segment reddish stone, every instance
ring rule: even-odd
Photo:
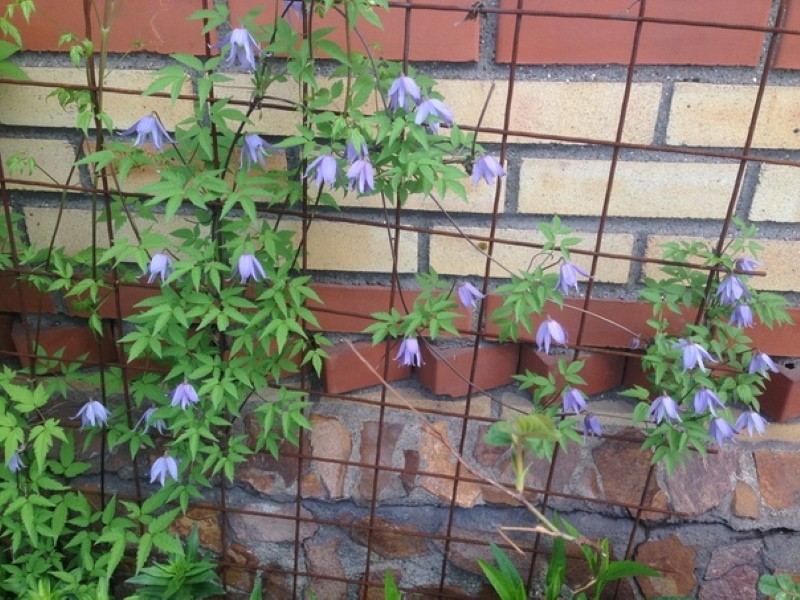
[[[403,525],[377,517],[372,522],[372,534],[369,536],[369,517],[357,518],[353,517],[347,518],[342,517],[342,522],[348,529],[350,538],[363,546],[369,545],[375,553],[386,559],[409,558],[426,554],[428,549],[423,532],[407,525]]]
[[[352,442],[349,430],[340,423],[338,419],[315,414],[311,416],[312,427],[309,437],[314,459],[314,464],[322,484],[327,491],[329,498],[341,498],[344,493],[344,476],[348,466],[342,462],[327,462],[321,459],[333,459],[337,461],[345,461],[349,460],[352,447]]]
[[[37,313],[51,314],[58,312],[52,294],[41,292],[33,285],[20,279],[16,274],[10,271],[0,271],[0,288],[3,292],[0,296],[0,312],[25,313]]]
[[[661,596],[690,596],[695,589],[697,582],[694,574],[696,551],[693,547],[685,545],[674,535],[662,540],[649,540],[638,546],[635,559],[661,572],[662,577],[637,577],[636,579],[646,597]]]
[[[239,541],[251,548],[255,544],[265,544],[294,541],[297,519],[296,508],[294,504],[250,503],[242,507],[245,512],[258,514],[243,514],[235,512],[230,513],[229,520],[232,529]],[[314,535],[320,526],[313,521],[313,515],[307,509],[300,507],[300,513],[299,540],[305,540]]]
[[[421,344],[423,364],[418,370],[418,377],[421,384],[435,394],[456,397],[467,395],[469,388],[469,383],[473,360],[477,363],[474,379],[474,391],[486,390],[512,383],[517,370],[519,355],[519,346],[515,344],[485,345],[480,347],[476,357],[474,347],[438,347]]]
[[[649,453],[642,452],[637,445],[629,442],[613,440],[604,440],[601,444],[594,448],[592,452],[595,463],[600,476],[604,493],[603,496],[606,500],[632,506],[638,506],[642,498],[642,494],[648,472],[651,467]],[[645,500],[645,505],[650,506],[659,487],[653,478],[650,486],[648,496]],[[637,435],[636,430],[628,429],[620,433],[624,435]]]
[[[757,590],[759,575],[758,570],[750,566],[743,565],[735,568],[728,572],[723,578],[704,583],[700,589],[699,600],[716,600],[720,599],[731,600],[755,600],[759,597]]]
[[[743,565],[753,564],[762,548],[762,543],[758,540],[748,540],[725,546],[714,548],[705,573],[705,580],[716,579],[724,577],[735,567]]]
[[[415,450],[404,450],[404,464],[403,469],[400,475],[401,482],[406,493],[410,493],[415,488],[417,476],[420,466],[420,454]]]
[[[783,422],[800,416],[800,368],[793,362],[786,365],[778,365],[778,373],[769,373],[769,379],[765,381],[765,390],[763,396],[759,398],[762,413],[773,420]]]
[[[800,471],[800,455],[790,452],[760,450],[753,453],[755,461],[761,495],[764,502],[772,508],[779,510],[796,507],[800,501],[800,478],[793,476]]]
[[[739,518],[758,519],[760,514],[760,503],[756,491],[749,485],[741,481],[737,483],[732,500],[732,513]]]
[[[245,547],[237,543],[232,543],[228,549],[224,558],[226,562],[234,563],[237,567],[225,567],[224,572],[224,579],[227,584],[243,590],[251,590],[255,582],[255,577],[259,562],[258,557],[252,552]]]
[[[184,538],[188,537],[192,529],[197,525],[200,545],[216,553],[220,553],[222,549],[219,515],[217,511],[213,509],[193,507],[189,509],[185,515],[178,515],[169,528],[170,533],[176,534]]]
[[[403,424],[384,422],[380,445],[379,466],[393,466],[392,458],[394,450],[403,430]],[[362,426],[360,448],[360,463],[375,464],[379,423],[375,421],[365,421]],[[373,488],[376,470],[372,468],[362,468],[359,486],[359,492],[362,499],[369,500],[373,498]],[[377,476],[377,482],[374,492],[374,497],[379,498],[382,491],[397,475],[392,472],[380,470]]]
[[[419,446],[423,471],[436,474],[438,476],[431,475],[419,476],[419,486],[448,504],[454,500],[454,479],[456,470],[456,459],[451,450],[454,446],[448,434],[446,421],[438,421],[424,427],[423,433],[420,437]],[[455,501],[461,508],[470,508],[475,505],[480,495],[481,485],[471,482],[459,481],[455,495]]]
[[[373,346],[371,342],[356,342],[351,345],[346,343],[338,344],[330,349],[326,349],[328,356],[323,362],[323,370],[322,374],[323,386],[328,393],[344,393],[379,384],[382,377],[391,382],[411,377],[411,367],[402,365],[393,358],[399,342],[388,342]],[[388,360],[388,370],[384,370]],[[369,365],[364,364],[365,359]]]
[[[438,600],[445,598],[452,600],[498,600],[497,594],[489,584],[483,584],[477,594],[454,587],[450,586],[446,586],[441,589],[437,586],[418,588],[414,588],[414,596],[415,600]]]
[[[241,468],[246,469],[258,469],[264,472],[277,473],[281,478],[285,488],[289,488],[297,482],[298,474],[299,449],[289,441],[284,441],[279,446],[278,459],[273,458],[270,453],[262,452],[249,456],[246,462],[242,463]],[[248,438],[247,444],[250,449],[255,449],[257,437],[261,435],[263,430],[258,422],[255,414],[248,414],[245,418],[245,428]],[[311,451],[308,435],[302,435],[302,453],[304,457],[310,457]],[[311,462],[306,458],[303,462],[303,473],[307,472]]]
[[[37,342],[40,349],[47,357],[57,357],[59,363],[64,364],[80,362],[82,366],[91,366],[116,363],[117,359],[117,353],[109,327],[104,328],[105,334],[99,341],[94,332],[86,326],[50,326],[38,328],[38,339],[32,339],[36,332],[30,327],[28,331],[31,346],[26,349],[27,335],[21,322],[16,322],[12,328],[12,337],[22,365],[27,368],[31,363],[31,357],[35,354],[33,345]],[[47,367],[46,371],[53,371],[58,370],[59,366],[55,364]],[[42,368],[44,358],[37,358],[38,368]]]
[[[305,473],[300,480],[299,493],[303,498],[313,498],[326,499],[330,496],[328,492],[319,476],[315,473]]]
[[[306,600],[315,597],[320,600],[337,600],[347,597],[347,584],[342,581],[337,581],[326,577],[332,577],[345,578],[346,574],[339,558],[339,540],[334,540],[323,544],[309,542],[305,544],[306,555],[309,563],[309,570],[312,577],[309,588],[306,592]],[[315,596],[309,594],[310,589],[314,592]]]
[[[586,380],[586,385],[576,386],[584,393],[588,395],[598,394],[619,387],[622,382],[626,358],[622,355],[603,353],[581,353],[579,359],[584,362],[584,367],[578,374]],[[543,352],[538,352],[533,345],[521,345],[519,373],[523,373],[527,370],[545,377],[552,372],[556,379],[556,386],[560,389],[565,383],[558,370],[559,359],[564,359],[569,363],[569,357],[547,354]]]
[[[717,453],[704,456],[694,453],[690,454],[684,464],[676,468],[674,472],[664,477],[664,487],[673,510],[695,516],[706,512],[719,505],[733,489],[738,466],[738,454],[733,451],[722,450]]]

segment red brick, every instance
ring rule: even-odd
[[[324,360],[322,379],[325,390],[329,393],[344,393],[378,384],[380,383],[380,376],[384,376],[384,365],[387,357],[385,352],[389,351],[389,366],[386,375],[387,381],[394,381],[411,377],[411,366],[401,366],[398,361],[393,360],[397,344],[384,343],[373,347],[372,342],[357,342],[353,344],[355,350],[345,343],[339,344],[327,350],[328,358]],[[368,361],[372,368],[368,368],[361,359],[358,354]]]
[[[15,273],[3,270],[0,274],[0,287],[3,291],[0,295],[0,312],[37,313],[51,314],[56,312],[55,302],[50,294],[38,291],[32,284],[19,280]]]
[[[48,357],[52,357],[63,350],[59,360],[66,363],[78,361],[79,357],[86,355],[81,364],[86,365],[110,364],[117,361],[116,348],[108,330],[99,344],[93,332],[88,327],[74,326],[53,326],[39,328],[37,340],[31,339],[31,347],[27,347],[26,342],[27,338],[22,323],[16,322],[12,329],[12,337],[22,365],[26,367],[30,366],[33,352],[33,343],[37,341],[40,348],[45,352]],[[35,331],[31,330],[30,336],[35,335]]]
[[[9,314],[0,314],[0,356],[15,352],[15,346],[11,335],[13,323],[16,316]]]
[[[474,353],[473,347],[431,347],[426,343],[421,344],[423,364],[418,370],[419,382],[435,394],[455,397],[467,395],[471,369]],[[476,359],[477,367],[474,378],[476,390],[486,390],[512,383],[512,377],[516,372],[519,356],[519,346],[515,344],[481,345]]]
[[[120,306],[120,311],[117,311],[117,304],[114,291],[109,289],[100,295],[100,305],[98,313],[102,318],[116,319],[121,317],[125,318],[142,312],[146,309],[136,308],[136,304],[148,298],[153,297],[159,294],[159,286],[153,286],[129,284],[120,284],[119,288]],[[83,299],[79,296],[73,296],[65,299],[68,314],[72,316],[88,317],[88,311],[76,309],[76,305]]]
[[[524,16],[522,20],[518,62],[525,64],[627,64],[630,58],[636,22],[583,18]],[[637,60],[637,64],[714,65],[757,65],[763,37],[761,32],[656,23],[644,23]],[[767,26],[771,0],[729,0],[722,11],[718,0],[649,0],[645,17],[684,20],[703,23],[716,22],[737,25]],[[638,4],[625,0],[583,0],[566,4],[561,0],[542,0],[535,5],[536,11],[549,11],[564,14],[583,14],[637,17]],[[496,55],[497,62],[510,62],[515,22],[515,15],[502,15],[499,20]],[[516,0],[500,0],[500,8],[516,8]]]
[[[583,386],[575,386],[588,395],[598,394],[619,387],[622,383],[626,360],[624,356],[620,355],[601,353],[582,353],[578,359],[584,361],[584,366],[579,374],[588,382]],[[558,371],[558,359],[563,358],[570,362],[568,357],[555,355],[550,355],[536,351],[533,345],[523,344],[520,351],[519,373],[523,373],[527,370],[546,377],[551,371],[556,378],[556,385],[560,388],[564,383]]]
[[[783,68],[796,69],[800,68],[800,36],[796,35],[792,35],[782,34],[779,42],[778,51],[774,65],[776,68]],[[789,3],[784,28],[796,30],[800,29],[800,2],[795,1]]]
[[[462,21],[466,13],[450,10],[440,11],[414,8],[412,13],[409,58],[413,61],[431,61],[470,62],[477,61],[479,52],[479,23],[477,19]],[[402,60],[405,29],[405,9],[394,8],[389,11],[377,8],[376,13],[382,21],[383,30],[363,22],[358,28],[376,56],[392,60]],[[231,10],[231,22],[237,24],[248,11],[256,7],[265,7],[257,23],[271,22],[275,13],[274,0],[229,0],[228,4]],[[337,28],[330,38],[345,47],[341,15],[333,13],[324,19],[314,18],[314,28],[333,27]],[[443,6],[465,6],[464,0],[438,0],[436,4]],[[356,35],[352,39],[352,47],[355,52],[366,53]],[[299,28],[298,17],[291,16],[295,25]]]
[[[793,362],[786,365],[778,365],[779,373],[769,373],[770,379],[766,382],[764,394],[760,399],[761,413],[776,421],[786,421],[800,416],[800,364]]]

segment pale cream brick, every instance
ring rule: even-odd
[[[310,226],[308,236],[308,267],[313,270],[328,270],[354,272],[390,272],[392,268],[392,257],[388,234],[385,228],[365,225],[317,221]],[[400,234],[400,243],[398,259],[398,268],[401,273],[417,272],[417,234],[403,231]]]
[[[436,235],[432,235],[430,243],[430,264],[439,274],[458,275],[484,275],[485,256],[464,238]],[[509,277],[507,269],[514,273],[528,269],[533,256],[540,252],[536,249],[497,242],[493,256],[497,263],[492,268],[492,275],[496,277]],[[623,283],[627,281],[629,272],[629,263],[624,260],[601,258],[598,263],[597,280],[602,282]],[[628,234],[605,234],[602,252],[628,255],[632,252],[634,237]],[[532,231],[504,229],[498,230],[495,237],[504,240],[543,243],[545,238],[537,231]],[[593,249],[595,233],[577,232],[573,235],[585,239],[577,248],[587,250]],[[574,254],[572,258],[575,263],[589,269],[592,257]],[[465,228],[461,230],[467,235],[478,236],[488,236],[488,229]],[[475,243],[485,251],[488,243],[479,241]],[[452,231],[449,227],[442,230]]]
[[[667,143],[673,145],[735,147],[741,147],[745,143],[758,88],[753,85],[725,85],[686,83],[676,83],[670,111],[667,133]],[[800,149],[800,87],[772,86],[765,91],[753,143],[754,147]]]
[[[726,212],[738,166],[730,164],[637,162],[620,161],[617,166],[609,212],[611,216],[662,218],[722,218]],[[609,174],[610,160],[528,159],[522,162],[520,178],[519,211],[530,213],[591,216],[599,215],[602,209]]]
[[[624,83],[590,82],[554,82],[518,81],[514,88],[510,129],[534,133],[588,138],[611,141],[615,139],[624,91]],[[647,144],[653,141],[662,87],[660,83],[636,83],[632,90],[623,137],[624,142]],[[456,121],[461,124],[476,125],[492,82],[484,80],[440,80],[436,89],[443,94],[446,103],[453,109]],[[506,82],[497,82],[492,96],[482,126],[502,129],[508,88]],[[500,137],[482,134],[479,141],[497,141]],[[534,139],[521,137],[510,140],[514,142],[537,143]]]
[[[72,109],[65,111],[54,97],[47,98],[55,88],[29,86],[22,84],[0,84],[0,122],[10,125],[26,125],[44,127],[75,127],[77,113]],[[173,105],[169,99],[106,92],[104,99],[104,109],[112,118],[117,129],[121,130],[129,127],[141,117],[155,110],[170,131],[175,125],[192,114],[192,103],[181,99]],[[32,81],[64,84],[87,84],[82,70],[68,68],[42,67],[25,68]],[[122,89],[143,90],[152,83],[154,72],[145,70],[116,70],[109,73],[105,85]],[[191,94],[191,86],[188,80],[181,92]]]
[[[758,186],[756,190],[750,212],[750,219],[757,221],[800,222],[800,168],[791,166],[773,165],[768,164],[761,167]]]
[[[30,181],[32,184],[9,184],[9,189],[21,189],[44,190],[48,189],[35,185],[35,182],[78,185],[80,183],[77,170],[70,181],[70,168],[75,159],[75,152],[72,146],[63,140],[0,138],[0,153],[5,163],[6,177]],[[34,158],[38,167],[30,175],[27,171],[21,172],[12,172],[7,167],[9,158],[16,154]]]
[[[766,272],[765,277],[753,277],[750,283],[753,288],[762,290],[779,291],[800,291],[800,263],[792,258],[800,255],[800,239],[788,239],[786,240],[758,240],[763,247],[758,258],[764,265],[759,269]],[[650,235],[648,239],[646,257],[651,258],[663,258],[662,243],[681,241],[691,242],[698,241],[704,241],[712,248],[716,246],[717,239],[696,237]],[[657,264],[646,263],[644,270],[646,276],[658,279],[661,272]]]

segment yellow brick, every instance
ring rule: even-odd
[[[460,237],[433,235],[430,242],[430,265],[441,274],[456,275],[484,275],[485,256],[466,240]],[[508,277],[509,273],[505,268],[514,273],[528,269],[533,256],[538,253],[538,249],[500,243],[495,244],[494,259],[499,262],[492,266],[492,277]],[[621,283],[627,282],[629,271],[628,261],[602,258],[598,261],[597,281]],[[632,251],[634,236],[626,234],[605,234],[603,252],[629,255]],[[538,231],[509,230],[505,229],[497,232],[495,237],[503,240],[541,243],[545,240]],[[584,238],[578,249],[593,249],[595,234],[586,232],[576,232],[574,236]],[[574,254],[572,260],[588,270],[591,262],[591,257]],[[461,230],[467,235],[480,236],[487,236],[489,232],[485,229],[466,228]],[[481,248],[486,249],[486,242],[476,242]]]
[[[758,258],[764,265],[759,269],[768,273],[763,277],[753,277],[750,282],[752,288],[763,290],[778,291],[800,291],[800,263],[795,260],[787,260],[787,257],[793,257],[800,256],[800,240],[758,240],[763,247]],[[682,241],[692,242],[697,241],[704,241],[714,249],[717,239],[685,236],[677,237],[653,235],[648,238],[646,254],[647,258],[662,258],[663,250],[660,245],[667,242]],[[658,265],[647,263],[644,270],[647,277],[659,278],[660,271]]]
[[[388,234],[385,228],[372,226],[318,221],[312,224],[309,230],[308,251],[308,267],[313,270],[328,270],[354,272],[390,272],[392,268],[392,257]],[[399,272],[417,272],[417,234],[403,231],[400,235],[398,266]]]
[[[73,108],[68,111],[62,109],[55,97],[47,98],[55,88],[28,86],[24,84],[0,84],[0,97],[4,98],[0,106],[0,122],[9,125],[29,125],[43,127],[75,127],[76,113]],[[191,102],[179,101],[174,105],[167,99],[107,92],[104,97],[104,109],[112,118],[118,131],[128,128],[139,118],[153,111],[157,112],[167,129],[173,130],[176,124],[192,114]],[[83,72],[77,69],[44,67],[33,67],[25,69],[32,80],[38,82],[54,82],[60,84],[86,84]],[[153,72],[144,70],[114,70],[109,75],[105,85],[122,89],[143,90],[153,81]],[[187,82],[183,89],[183,93],[191,93],[191,85]]]
[[[663,218],[721,218],[725,215],[736,175],[737,166],[731,164],[632,162],[622,161],[617,164],[609,215],[616,216]],[[601,212],[609,176],[610,160],[527,159],[522,162],[520,177],[519,211],[524,212],[547,214],[596,216]]]
[[[615,139],[625,84],[600,82],[548,82],[520,81],[515,84],[510,129],[534,133],[588,138],[611,141]],[[652,143],[662,88],[660,83],[640,83],[633,86],[623,140],[634,143]],[[445,102],[453,109],[457,123],[476,126],[492,82],[484,80],[440,80],[436,89],[443,94]],[[507,82],[497,82],[482,125],[492,128],[502,128],[506,102]],[[500,137],[481,134],[479,142],[498,141]],[[532,138],[514,138],[514,142],[536,143]]]
[[[757,92],[756,86],[676,83],[671,107],[667,133],[667,142],[671,145],[741,147],[745,142]],[[800,87],[772,86],[765,91],[753,144],[755,147],[800,149],[800,135],[795,130],[797,126],[797,107],[800,103]]]
[[[759,181],[750,211],[750,219],[758,221],[793,222],[800,222],[800,169],[792,166],[768,165],[763,165],[760,172]]]
[[[71,181],[68,181],[71,166],[75,159],[75,152],[72,146],[65,141],[60,140],[7,138],[0,138],[0,150],[8,178],[23,179],[32,182],[31,184],[9,184],[10,189],[30,189],[44,191],[48,189],[37,185],[33,182],[41,182],[51,184],[55,181],[61,184],[80,185],[77,171],[73,175]],[[8,161],[14,153],[35,159],[39,168],[30,173],[26,172],[12,172],[7,167]]]

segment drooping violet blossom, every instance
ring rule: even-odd
[[[81,418],[81,427],[94,426],[103,426],[107,423],[110,413],[103,404],[98,401],[92,400],[88,400],[72,419]]]
[[[257,134],[248,134],[244,136],[242,149],[240,159],[240,169],[244,168],[249,170],[253,165],[258,164],[264,165],[267,157],[271,152],[273,148],[270,144],[265,141]]]
[[[665,416],[670,421],[681,421],[679,414],[679,408],[676,402],[664,392],[662,395],[656,398],[652,404],[647,415],[652,418],[658,425],[662,422]]]
[[[240,283],[245,284],[251,279],[256,282],[266,277],[266,273],[263,267],[256,257],[252,254],[244,253],[239,258],[233,272],[234,276],[238,273],[240,277]]]
[[[349,180],[350,189],[355,190],[362,194],[373,192],[375,188],[374,183],[374,169],[368,157],[364,157],[356,160],[351,164],[347,172],[347,176]]]
[[[308,165],[305,175],[306,179],[313,171],[315,185],[320,189],[324,183],[335,188],[338,171],[338,163],[335,157],[329,153],[318,157]]]
[[[395,79],[388,91],[389,107],[393,112],[399,108],[406,110],[410,108],[412,100],[416,104],[421,103],[421,92],[419,87],[413,79],[406,75],[402,75]]]
[[[766,421],[760,414],[752,410],[749,410],[742,413],[738,418],[735,425],[735,429],[739,432],[741,432],[746,428],[750,437],[753,437],[754,431],[761,435],[765,434]]]
[[[137,422],[134,428],[135,430],[142,426],[142,433],[146,433],[152,425],[157,430],[159,434],[163,435],[168,426],[163,419],[152,420],[153,415],[157,409],[156,407],[149,407],[142,415]]]
[[[210,47],[217,50],[229,45],[229,50],[225,60],[226,66],[231,67],[237,65],[242,68],[248,70],[256,70],[256,54],[261,52],[260,46],[246,28],[235,28],[215,44]]]
[[[706,372],[707,370],[702,360],[707,360],[711,362],[716,362],[713,358],[702,346],[687,339],[681,338],[677,343],[673,344],[672,349],[682,349],[682,360],[684,371],[699,367],[701,371]]]
[[[497,159],[489,155],[482,155],[475,163],[472,174],[472,184],[477,185],[482,178],[489,185],[494,183],[496,177],[502,177],[506,175],[506,171],[502,166]]]
[[[726,407],[713,390],[702,387],[696,393],[693,399],[694,411],[699,414],[704,413],[707,409],[712,415],[716,416],[715,407],[722,409]]]
[[[171,407],[180,406],[182,410],[186,410],[186,408],[192,404],[195,404],[199,402],[199,398],[197,392],[191,384],[187,382],[183,382],[177,386],[173,394],[171,402]]]
[[[723,305],[733,305],[743,298],[747,298],[750,295],[745,285],[739,277],[733,273],[729,273],[720,284],[717,290],[716,294]]]
[[[542,322],[537,331],[536,338],[537,345],[540,351],[544,349],[545,353],[549,353],[551,342],[561,345],[565,344],[567,340],[567,333],[560,324],[548,316],[546,320]]]
[[[740,302],[734,307],[729,320],[729,324],[738,327],[750,327],[754,325],[753,311],[748,304],[744,302]]]
[[[138,136],[134,142],[134,147],[142,147],[149,139],[157,150],[162,150],[163,140],[173,143],[175,142],[169,135],[166,129],[155,114],[145,116],[136,121],[131,127],[119,133],[124,136],[135,134]]]
[[[563,295],[568,295],[570,288],[574,288],[576,292],[579,291],[577,275],[581,275],[585,277],[590,277],[590,274],[584,269],[576,264],[566,260],[562,262],[560,267],[559,276],[556,287]]]
[[[735,431],[725,419],[721,417],[713,418],[710,423],[708,432],[710,437],[712,437],[720,447],[725,441],[733,438],[735,434]]]
[[[423,101],[418,105],[415,116],[415,124],[420,125],[426,121],[430,115],[437,118],[447,126],[453,126],[454,117],[450,108],[441,100],[429,98]]]
[[[284,14],[291,10],[300,16],[302,16],[303,6],[302,0],[283,0],[284,10]]]
[[[571,387],[569,387],[564,391],[562,404],[564,412],[573,412],[579,415],[582,411],[587,409],[587,405],[583,393],[576,389]]]
[[[485,297],[472,283],[464,281],[457,288],[457,292],[461,305],[465,308],[470,309],[474,309],[478,301]]]
[[[602,432],[601,424],[597,416],[591,414],[587,414],[584,418],[583,424],[584,430],[584,436],[600,436]]]
[[[178,465],[174,458],[165,453],[165,455],[155,460],[151,467],[150,474],[150,483],[155,483],[157,480],[162,487],[165,485],[167,477],[168,477],[175,481],[178,481]]]
[[[13,473],[16,473],[26,466],[20,457],[18,452],[14,452],[11,456],[7,464],[8,469]]]
[[[767,371],[778,372],[777,366],[771,358],[765,353],[759,351],[754,353],[748,367],[748,373],[752,374],[758,373],[766,377]]]
[[[368,158],[368,148],[365,142],[360,142],[360,146],[357,147],[357,143],[352,139],[347,142],[345,150],[345,155],[348,161],[352,163],[359,159]]]
[[[421,352],[418,340],[412,337],[413,338],[405,338],[401,343],[397,354],[394,360],[399,360],[402,366],[410,366],[419,367],[422,363]]]
[[[737,270],[746,271],[754,271],[760,266],[764,264],[750,257],[745,256],[738,258],[734,261],[734,265]],[[744,276],[749,278],[751,275],[743,274]]]
[[[152,257],[148,267],[148,272],[149,276],[147,282],[149,284],[153,283],[159,276],[163,284],[172,272],[172,260],[170,256],[165,253],[155,253]]]

